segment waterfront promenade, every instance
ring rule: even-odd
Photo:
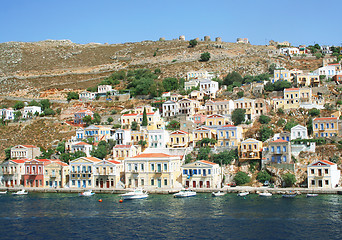
[[[267,191],[273,194],[283,194],[289,192],[296,192],[302,194],[312,193],[323,194],[342,194],[342,187],[330,189],[306,188],[280,188],[258,187],[245,186],[229,187],[226,186],[222,188],[198,188],[192,189],[199,193],[210,193],[218,191],[223,191],[229,193],[236,193],[240,192],[247,191],[251,193],[263,192]],[[97,188],[41,188],[9,187],[0,187],[0,191],[15,192],[19,190],[24,189],[29,192],[36,192],[59,193],[78,193],[82,192],[86,190],[91,190],[96,193],[111,194],[120,194],[128,192],[134,189],[126,188],[115,188],[111,189]],[[180,191],[180,188],[176,189],[176,188],[171,189],[159,188],[152,189],[144,189],[148,192],[152,194],[172,194]]]

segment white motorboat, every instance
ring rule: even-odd
[[[182,190],[179,192],[174,194],[173,196],[176,198],[182,198],[196,196],[196,192],[189,189],[184,189],[186,190]]]
[[[311,194],[309,193],[305,196],[308,197],[317,197],[319,195],[317,194]]]
[[[227,193],[219,191],[217,192],[212,192],[212,196],[215,197],[223,196]]]
[[[268,197],[272,196],[272,193],[266,192],[265,192],[258,193],[259,196],[264,197]]]
[[[0,194],[7,194],[7,191],[0,191]]]
[[[79,194],[79,196],[91,196],[95,194],[95,193],[92,192],[92,190],[88,190],[86,191],[85,191]]]
[[[123,194],[121,196],[123,200],[142,199],[146,198],[148,197],[148,193],[140,189],[136,189],[136,190]]]
[[[237,196],[242,197],[246,196],[250,193],[247,191],[245,192],[239,192],[237,195]]]
[[[26,195],[29,193],[23,189],[23,190],[18,191],[14,193],[11,194],[13,195]]]

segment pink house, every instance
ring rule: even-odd
[[[193,115],[194,123],[198,125],[203,125],[205,122],[207,118],[207,116],[202,114],[195,114]]]

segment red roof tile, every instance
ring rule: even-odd
[[[121,162],[113,160],[109,160],[107,161],[115,164],[121,164]]]
[[[285,91],[292,91],[299,90],[299,88],[286,88]]]
[[[289,142],[287,141],[282,139],[278,139],[274,141],[272,142]]]
[[[144,153],[140,154],[132,158],[160,158],[171,157],[173,156],[162,153]]]
[[[121,116],[137,116],[139,114],[134,113],[132,114],[124,114]]]
[[[113,147],[115,148],[129,148],[133,145],[117,145],[115,146]]]
[[[177,131],[171,133],[171,135],[174,134],[187,134],[189,133],[181,130],[177,130]]]
[[[73,145],[91,145],[89,144],[84,142],[80,142],[76,144]]]
[[[23,146],[27,148],[37,148],[37,146],[31,145],[20,145]]]
[[[200,160],[200,162],[213,165],[215,165],[217,164],[209,161],[204,160]]]
[[[16,163],[24,163],[30,159],[16,159],[14,160],[10,160]]]
[[[229,124],[227,125],[222,126],[224,127],[236,127],[236,126]]]
[[[339,118],[335,117],[325,117],[323,118],[315,118],[314,121],[317,120],[336,120]]]

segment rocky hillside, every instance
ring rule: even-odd
[[[17,96],[38,97],[41,92],[50,89],[83,89],[94,85],[113,72],[122,69],[147,68],[154,69],[159,67],[162,71],[161,77],[184,77],[187,71],[203,69],[217,72],[222,75],[234,70],[242,74],[257,74],[265,72],[271,63],[276,63],[283,67],[313,70],[321,65],[321,60],[292,60],[282,56],[269,56],[268,52],[274,47],[268,46],[259,46],[231,43],[209,42],[201,42],[194,48],[189,48],[187,41],[172,40],[168,41],[147,41],[134,43],[116,44],[98,44],[94,43],[84,44],[77,44],[67,40],[56,41],[51,40],[30,43],[16,42],[0,43],[0,95],[10,95]],[[207,51],[211,54],[210,62],[198,62],[200,54]]]

